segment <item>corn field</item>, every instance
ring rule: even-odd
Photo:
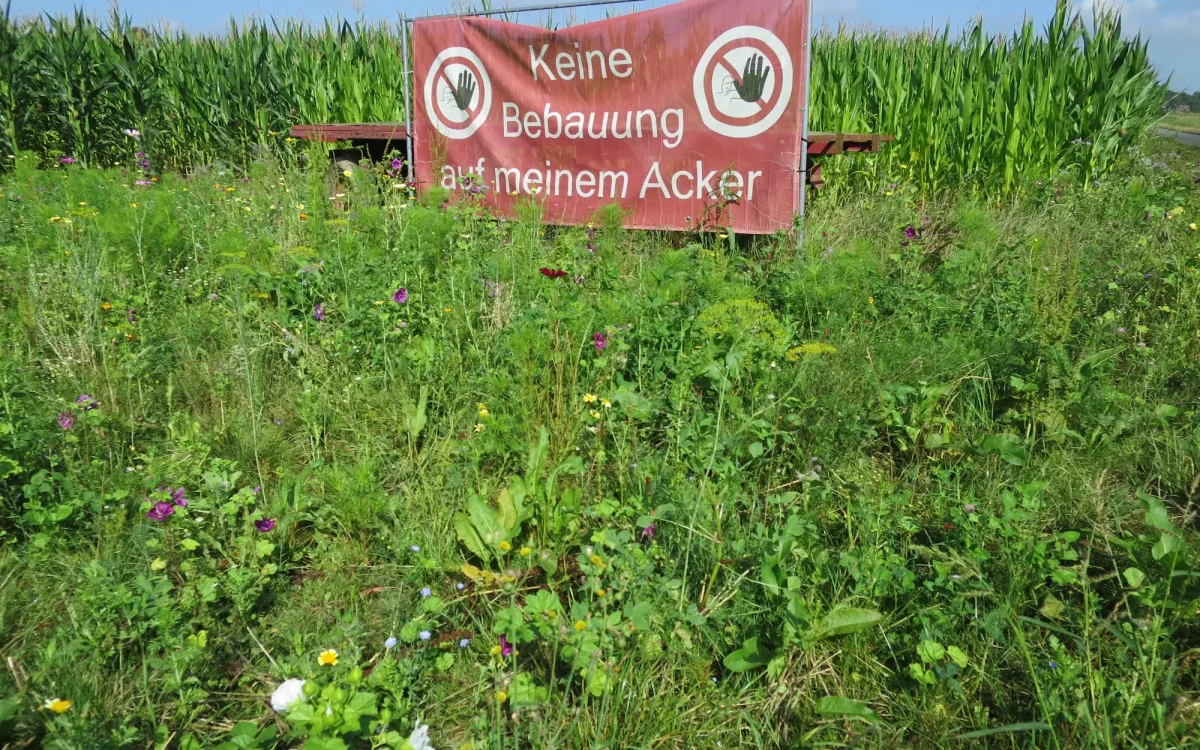
[[[313,27],[297,22],[232,24],[223,36],[202,36],[136,28],[116,12],[103,24],[79,12],[72,17],[26,20],[0,19],[0,156],[30,150],[49,160],[68,155],[87,165],[127,161],[132,149],[122,130],[135,127],[143,135],[139,145],[159,168],[180,168],[219,161],[243,162],[287,147],[282,138],[289,125],[305,122],[374,122],[403,120],[400,24],[343,23]],[[838,185],[876,185],[901,180],[932,190],[967,182],[1007,193],[1028,179],[1071,169],[1087,181],[1102,176],[1157,116],[1163,94],[1141,38],[1123,39],[1118,17],[1101,14],[1087,25],[1063,3],[1043,30],[1028,22],[1012,35],[989,35],[977,24],[956,37],[949,31],[902,35],[876,31],[825,30],[816,34],[812,81],[813,131],[892,133],[898,141],[883,156],[839,159],[828,166]]]

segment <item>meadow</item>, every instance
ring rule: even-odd
[[[746,239],[726,230],[689,233],[627,232],[612,207],[581,227],[548,226],[538,197],[526,198],[513,221],[495,221],[470,193],[415,192],[385,164],[350,172],[331,187],[324,147],[287,141],[283,129],[296,120],[400,119],[394,99],[364,95],[362,109],[340,109],[343,93],[396,69],[386,29],[272,30],[253,24],[218,41],[76,22],[0,25],[0,109],[6,117],[0,178],[0,745],[6,748],[406,749],[931,747],[1168,748],[1200,746],[1200,150],[1151,136],[1163,99],[1140,40],[1124,40],[1111,16],[1088,28],[1062,11],[1042,34],[1028,26],[1009,37],[850,33],[822,36],[815,58],[817,128],[896,133],[895,149],[830,163],[803,234]],[[316,85],[328,109],[298,110],[295,96]]]
[[[1172,112],[1164,116],[1160,124],[1161,127],[1179,132],[1195,134],[1200,134],[1200,113],[1176,113]]]
[[[125,169],[39,168],[23,155],[0,185],[0,492],[1,729],[11,747],[427,747],[413,723],[427,725],[433,747],[1184,747],[1199,741],[1196,502],[1200,499],[1200,199],[1200,153],[1155,140],[1129,153],[1110,180],[1033,180],[1021,198],[1003,202],[924,194],[907,183],[816,205],[802,248],[789,238],[747,244],[725,232],[691,236],[624,231],[610,211],[589,227],[545,227],[536,200],[506,224],[435,192],[415,198],[383,172],[363,173],[333,201],[316,158],[303,170],[286,155],[234,172],[217,169],[145,179],[132,154]]]

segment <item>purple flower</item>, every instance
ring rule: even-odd
[[[656,523],[651,523],[651,524],[643,528],[641,533],[643,539],[653,540],[655,536],[656,532]]]
[[[460,648],[466,649],[470,644],[470,638],[462,638],[459,643]]]
[[[167,487],[167,490],[170,494],[173,503],[179,507],[187,507],[188,503],[186,496],[186,490],[183,486],[176,488]]]
[[[502,634],[500,637],[501,655],[505,657],[512,655],[514,651],[514,647],[507,641],[506,636]]]
[[[391,160],[390,165],[392,170],[399,170],[403,167],[403,162],[399,158],[395,158]]]
[[[1052,660],[1048,661],[1048,667],[1051,669],[1057,669],[1058,665],[1056,661]]]
[[[1123,327],[1118,327],[1115,331],[1119,334],[1125,334],[1127,330]]]
[[[138,318],[135,310],[130,308],[127,312],[127,318],[128,322],[132,324],[137,322]]]
[[[904,237],[909,240],[916,239],[917,235],[916,229],[912,225],[908,225],[903,231]]]
[[[66,156],[59,159],[60,163],[64,165],[68,165],[76,163],[76,160],[72,157]]]
[[[134,185],[144,187],[152,184],[149,180],[140,179],[135,181]]]
[[[316,321],[320,322],[325,319],[326,312],[324,307],[322,303],[318,303],[314,306],[313,313],[313,317]]]
[[[600,352],[604,351],[607,345],[607,338],[605,334],[601,332],[596,332],[593,336],[594,345],[596,350]]]
[[[88,394],[81,394],[76,400],[76,404],[85,410],[91,411],[100,405],[100,404],[95,398]]]
[[[428,598],[432,593],[430,587],[424,587],[419,592],[422,598]]]
[[[148,519],[156,521],[163,521],[168,517],[174,514],[175,510],[171,504],[166,502],[157,502],[151,510],[146,514]]]
[[[431,637],[431,632],[427,630],[421,630],[418,635],[421,641],[428,641]]]
[[[255,522],[255,528],[262,533],[267,533],[271,531],[275,528],[276,522],[274,519],[264,518]]]
[[[399,288],[392,296],[393,301],[398,304],[405,304],[408,299],[408,291],[404,288]]]
[[[455,585],[456,590],[460,590],[460,591],[465,589],[465,583],[461,582],[459,582],[455,584]]]
[[[64,431],[69,430],[74,426],[76,419],[75,415],[70,411],[60,413],[57,422]]]
[[[261,493],[261,486],[255,486],[253,489],[253,495],[257,495]]]

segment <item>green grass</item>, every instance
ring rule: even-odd
[[[909,185],[817,201],[805,243],[621,231],[606,213],[594,229],[545,227],[531,202],[517,221],[497,224],[435,194],[414,202],[382,175],[359,176],[344,199],[329,201],[317,153],[310,173],[274,157],[241,174],[216,170],[136,188],[136,170],[33,169],[23,158],[0,185],[0,649],[0,730],[15,747],[212,747],[238,733],[278,730],[284,746],[367,747],[370,736],[398,747],[418,719],[441,748],[951,747],[1185,747],[1199,742],[1196,501],[1200,500],[1200,250],[1197,152],[1172,144],[1137,151],[1101,183],[1029,182],[1007,203],[919,197]],[[285,718],[268,707],[275,685],[297,676],[318,690]],[[189,505],[160,522],[145,515],[173,487],[185,487]],[[41,707],[54,697],[73,701],[62,715]],[[240,738],[236,747],[269,747],[275,740]],[[337,666],[317,665],[324,649],[338,651]],[[501,633],[517,651],[499,655]]]
[[[1171,113],[1164,116],[1160,122],[1160,127],[1186,133],[1200,134],[1200,113]]]

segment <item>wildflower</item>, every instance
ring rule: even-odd
[[[490,411],[485,407],[480,405],[479,411],[479,415],[481,418],[490,416]]]
[[[274,711],[280,713],[290,710],[294,705],[304,702],[305,698],[303,690],[306,680],[295,678],[289,678],[280,684],[271,695],[270,703]]]
[[[575,630],[581,632],[587,628],[587,623],[583,620],[579,620],[574,623]]]
[[[392,296],[393,301],[398,304],[405,304],[407,301],[409,296],[406,288],[399,288]]]
[[[475,433],[479,433],[483,431],[484,429],[484,425],[479,423],[478,423],[474,425],[474,431]]]
[[[313,313],[313,317],[316,321],[321,322],[325,320],[326,312],[323,303],[318,303],[314,306]]]
[[[602,398],[600,402],[603,408],[608,409],[612,408],[612,402],[606,398]]]
[[[172,488],[168,487],[167,490],[171,497],[173,503],[179,507],[187,507],[188,503],[186,496],[186,490],[183,486],[176,488]]]
[[[412,545],[410,548],[412,552],[416,553],[420,553],[421,549],[419,545]]]
[[[74,426],[76,418],[72,411],[60,413],[57,421],[60,427],[65,431],[69,430]]]
[[[524,557],[530,556],[532,552],[532,548],[525,546],[520,549],[519,554]]]
[[[597,597],[602,597],[606,596],[607,593],[605,589],[601,588],[595,591]]]
[[[169,503],[160,501],[156,503],[152,509],[146,513],[148,519],[156,521],[163,521],[168,517],[174,514],[175,510],[173,505]]]
[[[908,225],[903,231],[904,237],[909,240],[913,240],[917,237],[917,233],[915,229],[912,225]]]
[[[100,402],[90,395],[85,393],[77,397],[76,404],[85,410],[89,411],[94,409],[100,405]]]
[[[384,645],[386,649],[390,649],[396,646],[398,640],[394,637],[390,637],[385,640]]]
[[[595,403],[598,399],[597,395],[590,393],[585,393],[583,399],[585,403]]]
[[[471,642],[469,638],[464,638],[459,641],[459,647],[463,649],[467,648]]]
[[[977,508],[975,504],[968,503],[963,506],[963,511],[969,514],[977,512]]]
[[[70,165],[76,163],[76,161],[73,157],[68,156],[60,158],[60,164],[66,165]]]
[[[1192,232],[1198,231],[1197,230],[1197,224],[1193,222],[1188,225],[1188,230]]]
[[[873,297],[868,297],[868,301],[867,299],[868,305],[874,306],[874,301]]]
[[[430,587],[424,587],[419,592],[421,597],[424,598],[430,597],[432,593]]]
[[[599,412],[595,410],[591,410],[590,412],[590,416],[594,419],[600,419],[601,415]]]
[[[410,750],[434,750],[429,738],[429,726],[415,722],[415,728],[407,740],[407,744]]]
[[[427,630],[423,630],[419,632],[418,637],[423,641],[428,641],[431,637],[431,632]]]
[[[318,664],[322,666],[336,666],[338,663],[338,653],[336,650],[328,649],[320,653],[318,657]]]
[[[1125,334],[1127,330],[1123,327],[1118,327],[1115,331],[1119,334]]]
[[[643,528],[641,534],[643,539],[653,540],[655,536],[656,532],[656,523],[651,523],[651,524]]]
[[[140,132],[133,128],[127,128],[123,130],[123,131],[126,136],[131,138],[136,139],[140,137]]]
[[[127,321],[132,324],[136,324],[138,322],[138,318],[135,309],[127,309]]]
[[[593,336],[593,340],[595,348],[598,352],[604,351],[607,345],[607,338],[604,333],[596,332]]]
[[[507,552],[512,549],[512,545],[507,541],[501,541],[498,546],[501,551]]]
[[[596,566],[603,567],[604,563],[603,559],[597,554],[592,554],[589,558],[589,562]]]
[[[207,296],[210,301],[216,301],[219,297],[219,295],[215,293],[209,293],[211,294]]]
[[[514,648],[507,640],[506,636],[502,634],[500,637],[501,656],[507,657],[513,654]]]
[[[150,181],[139,179],[134,181],[134,186],[144,187],[149,186],[152,184]]]
[[[449,306],[443,308],[443,312],[446,314],[449,314],[453,312],[453,308]]]
[[[391,160],[390,165],[392,170],[399,170],[403,166],[403,162],[399,158],[395,158]]]
[[[549,267],[543,267],[539,269],[540,273],[548,278],[553,279],[561,278],[566,276],[567,272],[562,270],[547,268]]]
[[[73,703],[69,700],[58,698],[48,699],[44,704],[44,708],[58,714],[64,713],[72,707]]]
[[[1052,660],[1048,661],[1048,667],[1051,669],[1057,669],[1058,665],[1056,661]]]
[[[255,526],[258,531],[262,533],[268,533],[274,529],[276,525],[276,521],[274,519],[264,518],[255,522]]]
[[[495,695],[496,699],[499,703],[503,703],[507,700],[507,696],[506,692],[502,691],[497,691]]]
[[[459,582],[455,584],[456,591],[457,590],[461,591],[465,589],[466,586],[464,582]]]
[[[106,311],[110,310],[114,307],[113,306],[110,302],[104,301],[101,305],[102,309]]]

